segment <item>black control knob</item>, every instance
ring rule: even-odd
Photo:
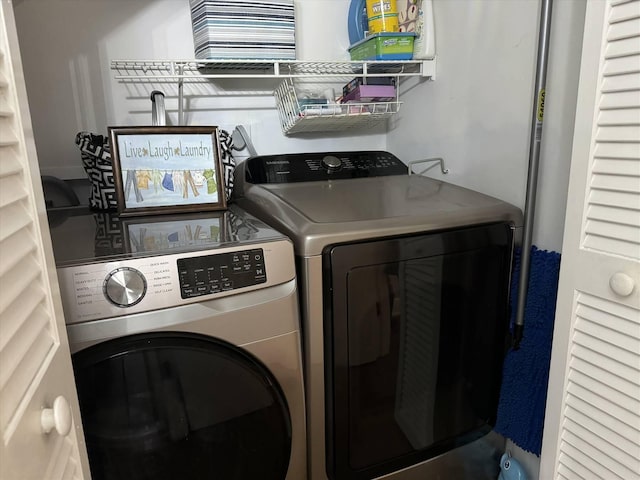
[[[329,155],[324,157],[323,158],[321,164],[326,169],[328,173],[331,173],[340,170],[342,166],[342,161],[340,158],[333,156]]]
[[[147,285],[144,275],[138,270],[128,267],[123,267],[110,272],[105,279],[103,285],[103,292],[107,300],[118,307],[130,307],[140,302],[146,293]]]

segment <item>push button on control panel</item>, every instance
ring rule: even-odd
[[[211,255],[178,259],[177,263],[180,285],[182,299],[237,289],[267,282],[262,249],[252,249],[243,251]]]

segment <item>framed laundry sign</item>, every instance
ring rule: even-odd
[[[219,143],[218,128],[214,126],[163,127],[109,127],[109,135],[112,151],[113,171],[119,214],[123,216],[220,210],[226,209],[226,198],[222,175],[223,169]]]

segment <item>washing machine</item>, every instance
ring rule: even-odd
[[[496,479],[505,440],[491,429],[497,412],[502,366],[508,340],[509,292],[514,245],[522,226],[522,214],[517,208],[493,197],[419,175],[410,175],[407,166],[389,151],[362,151],[254,156],[236,167],[234,202],[292,238],[296,255],[301,303],[306,389],[309,479],[313,480],[400,479]]]
[[[191,215],[120,218],[106,213],[95,213],[82,208],[49,210],[51,232],[92,478],[110,480],[282,479],[299,480],[306,477],[305,415],[297,290],[292,243],[286,237],[235,206],[225,211]]]

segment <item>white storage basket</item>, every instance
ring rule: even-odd
[[[397,101],[368,103],[324,104],[311,104],[301,105],[296,88],[292,79],[286,78],[277,88],[274,92],[276,103],[283,132],[288,135],[295,133],[321,131],[338,131],[354,127],[369,128],[380,124],[399,111],[401,102]]]

